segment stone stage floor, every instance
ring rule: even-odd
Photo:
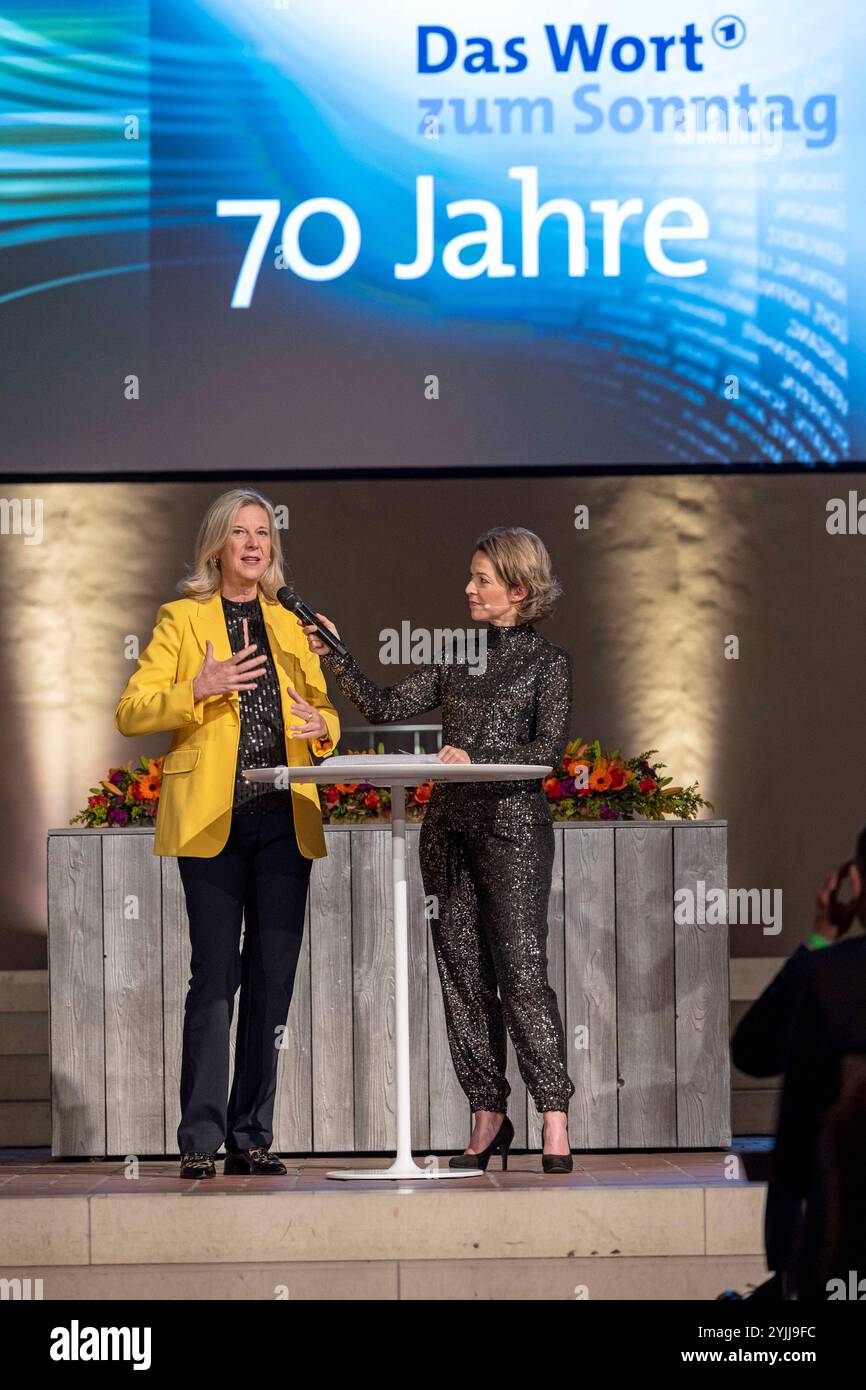
[[[728,1151],[575,1153],[573,1174],[544,1176],[538,1153],[512,1154],[504,1174],[496,1157],[483,1175],[452,1181],[419,1180],[340,1182],[326,1178],[327,1170],[387,1166],[389,1156],[283,1156],[290,1173],[283,1177],[223,1177],[195,1182],[178,1178],[178,1158],[56,1160],[45,1150],[0,1150],[0,1277],[41,1279],[43,1298],[558,1299],[708,1299],[730,1286],[746,1292],[767,1277],[762,1252],[762,1224],[770,1140],[737,1139]]]

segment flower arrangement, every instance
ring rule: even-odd
[[[543,784],[555,822],[579,819],[631,820],[637,817],[658,820],[668,816],[694,820],[702,807],[715,808],[699,794],[697,782],[688,787],[670,786],[672,778],[660,775],[665,763],[650,761],[655,749],[624,760],[619,751],[604,752],[598,740],[590,743],[575,739],[568,743],[561,762]],[[95,827],[151,826],[158,808],[164,758],[150,759],[142,755],[136,768],[130,763],[109,769],[109,777],[91,789],[87,805],[69,821]],[[357,823],[391,819],[391,792],[366,781],[317,785],[324,822]],[[433,780],[405,789],[407,820],[421,821],[432,792]],[[361,752],[384,752],[381,742],[377,748]]]
[[[576,738],[567,744],[561,763],[543,783],[555,822],[580,819],[631,820],[637,817],[660,820],[667,816],[694,820],[702,807],[715,808],[699,794],[697,782],[688,787],[670,786],[672,779],[661,774],[665,763],[649,761],[658,750],[651,749],[629,760],[622,759],[620,751],[604,752],[599,741],[588,743]],[[362,782],[319,785],[320,801],[325,821],[344,819],[352,823],[390,818],[390,792]],[[430,782],[406,789],[406,819],[421,820],[434,783]],[[384,751],[380,742],[377,752]]]
[[[324,820],[332,822],[340,820],[357,821],[381,819],[390,819],[391,803],[391,793],[389,788],[373,787],[369,782],[345,783],[320,786],[320,801],[322,805]],[[405,788],[407,820],[421,820],[433,787],[432,781],[415,787]]]
[[[329,822],[344,820],[351,823],[390,818],[391,806],[391,793],[389,788],[377,788],[365,780],[351,783],[319,784],[319,795],[324,821]],[[432,790],[432,781],[405,788],[406,816],[407,820],[421,821]],[[380,742],[377,749],[353,750],[348,756],[360,756],[366,753],[384,753],[384,745]]]
[[[142,755],[137,768],[133,769],[131,761],[121,767],[113,767],[98,787],[91,787],[87,806],[71,818],[70,824],[80,823],[92,828],[138,825],[146,828],[152,825],[158,808],[164,758],[150,759]]]
[[[561,762],[543,784],[555,820],[587,819],[632,820],[637,816],[658,821],[668,815],[684,819],[695,819],[702,806],[714,811],[714,806],[699,794],[697,782],[687,787],[671,786],[672,778],[660,775],[666,763],[649,761],[657,749],[651,749],[630,759],[623,759],[619,750],[604,752],[598,740],[590,743],[575,739],[568,743]]]

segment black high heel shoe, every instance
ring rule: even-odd
[[[542,1141],[542,1167],[545,1174],[569,1173],[573,1171],[573,1157],[571,1153],[565,1154],[544,1154],[543,1149],[543,1138]]]
[[[497,1152],[501,1155],[502,1171],[507,1170],[508,1151],[514,1138],[514,1127],[506,1114],[497,1132],[490,1144],[482,1152],[475,1154],[463,1154],[450,1158],[449,1163],[450,1168],[479,1169],[485,1172],[491,1156]]]
[[[571,1154],[565,1155],[550,1155],[542,1153],[542,1160],[543,1170],[544,1174],[571,1173],[573,1170],[573,1158]]]

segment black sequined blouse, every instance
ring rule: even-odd
[[[235,776],[234,809],[237,814],[260,813],[291,805],[291,792],[284,790],[276,791],[270,784],[247,781],[241,774],[244,768],[281,766],[286,764],[286,743],[279,682],[258,597],[248,601],[229,600],[222,595],[222,605],[232,653],[245,647],[243,619],[247,618],[249,642],[257,644],[257,651],[251,654],[251,659],[266,653],[267,661],[264,673],[256,677],[256,689],[238,691],[241,728]]]
[[[464,749],[474,763],[503,762],[557,766],[569,737],[572,689],[572,668],[569,654],[540,635],[530,623],[507,627],[486,625],[486,669],[476,675],[466,662],[444,660],[420,667],[391,688],[379,688],[363,673],[351,655],[342,657],[330,652],[321,656],[346,695],[371,723],[405,722],[430,709],[442,707],[443,743]],[[435,784],[427,812],[478,813],[497,805],[538,820],[551,816],[540,781]]]

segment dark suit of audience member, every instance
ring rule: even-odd
[[[843,1063],[843,1093],[828,1117],[827,1136],[829,1182],[827,1193],[826,1236],[817,1265],[816,1280],[824,1298],[831,1280],[837,1281],[832,1294],[835,1298],[866,1298],[866,1186],[862,1180],[866,1169],[866,1056],[848,1054]],[[811,1296],[808,1283],[804,1283],[805,1297]]]
[[[816,1297],[816,1282],[826,1235],[826,1174],[821,1166],[827,1156],[823,1131],[829,1111],[839,1097],[844,1055],[866,1052],[866,936],[858,936],[818,950],[800,946],[740,1022],[732,1041],[732,1058],[739,1069],[752,1076],[785,1074],[772,1174],[768,1190],[765,1229],[768,1267],[780,1274],[787,1294],[800,1282]]]

